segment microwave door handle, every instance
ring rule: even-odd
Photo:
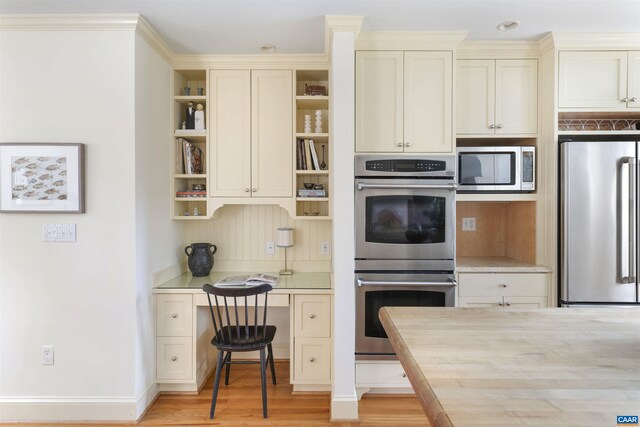
[[[455,191],[458,187],[457,183],[443,184],[373,184],[358,182],[357,185],[357,190],[370,189],[440,189],[444,190]]]
[[[629,204],[628,210],[622,209],[620,213],[621,219],[621,224],[626,224],[628,228],[627,242],[624,242],[620,238],[620,255],[624,254],[626,249],[628,254],[628,266],[626,271],[624,271],[624,262],[621,255],[620,261],[621,281],[625,283],[635,282],[636,278],[636,201],[637,162],[635,157],[626,157],[622,159],[622,166],[628,165],[629,169],[629,193],[626,198],[623,195],[622,199],[626,199]],[[624,243],[628,244],[625,249]]]
[[[364,280],[360,278],[357,278],[356,281],[358,287],[367,286],[392,285],[393,286],[432,286],[453,287],[457,287],[457,281],[454,279],[450,279],[446,282],[428,281],[400,281],[386,280],[382,281],[374,280]]]

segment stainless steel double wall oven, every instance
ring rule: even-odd
[[[432,156],[426,157],[357,155],[355,161],[355,183],[356,347],[356,358],[381,358],[393,356],[394,352],[378,318],[378,310],[384,306],[455,306],[455,193],[456,187],[455,156]]]

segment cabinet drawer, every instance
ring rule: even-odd
[[[156,323],[157,327],[156,336],[192,336],[192,296],[183,294],[158,294],[156,297]]]
[[[412,387],[400,362],[361,362],[356,364],[356,385],[368,387]]]
[[[289,295],[283,294],[279,294],[269,293],[268,298],[268,307],[289,307]],[[194,301],[196,306],[204,306],[208,307],[208,301],[207,296],[204,292],[194,295]],[[248,306],[255,306],[255,298],[255,296],[248,297]],[[264,306],[264,295],[260,295],[258,298],[258,304],[260,307]],[[244,299],[238,300],[240,304],[244,304]],[[232,299],[233,298],[229,298],[229,304],[233,304]],[[221,297],[219,297],[219,301],[222,303]]]
[[[295,338],[294,355],[295,366],[294,373],[294,378],[295,382],[318,382],[329,383],[331,380],[331,340],[328,338]]]
[[[327,338],[331,336],[331,295],[295,295],[294,305],[295,315],[295,324],[294,335],[297,337],[325,337]]]
[[[157,368],[157,380],[189,380],[192,376],[192,337],[157,337],[157,344],[156,358]]]
[[[547,275],[543,273],[460,273],[459,280],[458,295],[462,297],[469,296],[547,296]]]

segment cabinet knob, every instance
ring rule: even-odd
[[[496,127],[499,129],[502,129],[503,125],[502,127],[502,124],[498,124]]]
[[[402,147],[403,145],[403,143],[402,142],[398,142],[396,145],[399,147]]]
[[[493,123],[489,125],[490,130],[491,129],[495,129],[495,125]]]
[[[310,319],[314,319],[316,317],[315,314],[310,314],[309,317]]]
[[[508,284],[506,283],[502,283],[501,282],[500,287],[504,288],[508,287]]]
[[[249,188],[245,188],[244,190],[245,192],[249,192],[251,190]]]
[[[315,358],[314,357],[310,357],[309,360],[309,362],[313,363],[315,362]]]
[[[411,143],[410,142],[406,142],[404,145],[406,146],[404,147],[410,147],[411,145]]]
[[[504,305],[508,307],[512,305],[511,304],[509,301],[506,301]]]
[[[637,100],[637,98],[635,97],[631,97],[633,98],[629,99],[629,102],[636,102]]]
[[[172,358],[171,356],[171,361],[174,361],[174,363],[177,359],[176,355],[175,357],[174,355]]]
[[[253,192],[257,192],[257,188],[252,188],[251,191]]]
[[[401,372],[403,373],[401,374],[403,378],[406,378],[407,376],[405,372]]]
[[[626,103],[628,102],[628,98],[624,97],[626,98],[621,99],[621,101],[619,102]]]
[[[174,313],[170,316],[175,319],[176,318],[179,316],[175,313]]]
[[[501,302],[501,301],[496,304],[501,307],[504,305],[503,302]]]

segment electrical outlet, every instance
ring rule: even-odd
[[[266,241],[266,254],[269,255],[274,255],[275,249],[274,241]]]
[[[76,242],[76,224],[43,224],[42,241],[47,242]]]
[[[44,346],[44,344],[41,348],[41,364],[44,365],[53,365],[54,363],[54,346]]]
[[[325,256],[329,255],[330,249],[329,242],[327,241],[322,241],[320,247],[320,249],[321,255]]]
[[[476,218],[474,217],[463,217],[462,220],[462,231],[475,231],[476,229]]]

